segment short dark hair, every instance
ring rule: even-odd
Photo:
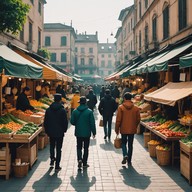
[[[130,92],[126,92],[124,95],[124,99],[127,100],[131,100],[132,98],[132,94]]]
[[[61,101],[62,99],[62,95],[58,93],[54,94],[54,101],[57,102]]]
[[[105,93],[109,95],[110,93],[110,89],[106,89]]]
[[[30,87],[27,86],[23,88],[23,92],[31,90]]]

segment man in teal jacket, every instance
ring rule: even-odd
[[[82,164],[84,168],[89,167],[89,166],[87,163],[89,151],[90,138],[92,134],[94,139],[95,138],[96,132],[95,120],[92,109],[91,111],[86,104],[86,97],[82,96],[79,101],[80,105],[80,106],[75,109],[72,113],[70,123],[75,126],[75,135],[77,139],[77,152],[78,168],[82,168]],[[82,155],[82,148],[84,148],[84,152]]]

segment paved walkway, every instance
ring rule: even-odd
[[[94,111],[97,122],[97,134],[96,139],[91,139],[90,153],[88,162],[90,167],[78,172],[76,158],[76,141],[74,135],[74,127],[70,126],[64,140],[61,167],[62,165],[62,170],[57,173],[53,170],[49,170],[49,146],[38,152],[38,159],[26,177],[22,178],[16,178],[12,176],[6,181],[4,177],[0,177],[0,192],[29,192],[36,191],[34,192],[73,191],[84,192],[93,191],[101,192],[142,191],[164,192],[171,191],[175,191],[179,192],[182,191],[191,192],[192,190],[188,183],[180,174],[179,168],[170,166],[164,167],[160,166],[156,163],[156,159],[152,159],[147,151],[143,146],[143,135],[135,135],[134,145],[133,160],[132,167],[122,166],[121,162],[122,158],[121,150],[113,148],[113,142],[115,135],[114,130],[112,133],[112,142],[104,141],[103,136],[103,128],[98,126],[100,116],[97,111]]]

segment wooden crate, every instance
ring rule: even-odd
[[[9,180],[9,177],[11,169],[11,154],[9,153],[8,157],[7,155],[8,159],[6,159],[6,156],[0,156],[0,175],[5,175],[7,180],[8,178]]]
[[[145,132],[143,133],[144,137],[144,147],[148,148],[148,143],[150,140],[150,132]]]
[[[180,150],[180,171],[183,176],[187,179],[188,179],[190,186],[192,183],[192,153],[189,153],[181,149]]]
[[[16,158],[21,158],[21,161],[24,162],[28,162],[30,165],[31,166],[33,165],[37,158],[37,148],[36,144],[31,145],[28,149],[28,145],[26,144],[24,145],[23,145],[17,148],[16,151]]]
[[[38,149],[42,150],[43,148],[44,150],[45,144],[45,136],[39,136],[38,139]]]
[[[186,152],[191,153],[192,153],[192,147],[190,147],[182,142],[181,140],[180,142],[180,149],[181,149]]]

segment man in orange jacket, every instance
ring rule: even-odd
[[[132,155],[133,149],[133,145],[134,135],[137,131],[137,126],[139,125],[140,121],[140,111],[138,107],[134,106],[134,105],[131,100],[132,96],[131,93],[127,92],[124,95],[124,100],[123,104],[118,107],[117,116],[116,118],[115,131],[117,135],[120,133],[121,133],[122,142],[122,146],[123,158],[122,164],[124,164],[128,163],[128,165],[131,165]],[[128,150],[127,147],[127,141],[128,143]]]

